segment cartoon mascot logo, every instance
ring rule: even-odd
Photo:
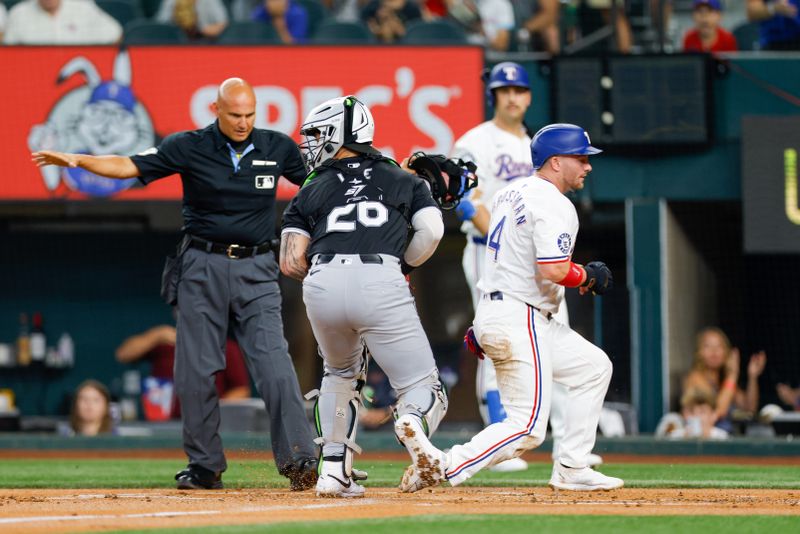
[[[157,144],[153,124],[146,110],[137,100],[131,89],[131,67],[128,53],[123,48],[116,57],[113,68],[113,80],[102,81],[94,65],[84,57],[75,57],[62,67],[56,83],[61,84],[80,72],[84,77],[87,83],[66,93],[54,105],[44,123],[33,126],[28,137],[30,151],[49,150],[96,155],[118,154],[123,155],[135,154]],[[107,197],[129,188],[136,183],[136,179],[118,180],[105,178],[79,168],[64,168],[48,166],[40,168],[46,188],[54,194],[62,180],[70,190],[96,197]]]

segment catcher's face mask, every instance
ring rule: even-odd
[[[346,96],[329,100],[312,109],[299,130],[305,141],[299,145],[302,154],[308,171],[310,171],[329,159],[333,158],[342,146],[355,145],[363,145],[367,146],[372,143],[374,132],[374,122],[368,108],[352,96]]]
[[[449,210],[455,208],[465,193],[478,185],[478,179],[475,174],[476,166],[471,160],[466,162],[460,159],[449,159],[441,155],[427,155],[419,151],[413,155],[409,167],[429,183],[433,197],[442,210]]]

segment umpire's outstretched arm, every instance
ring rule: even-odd
[[[46,150],[32,153],[32,160],[40,167],[50,165],[75,168],[79,167],[98,175],[115,179],[127,179],[139,176],[139,170],[130,157],[113,155],[100,156],[66,153]]]

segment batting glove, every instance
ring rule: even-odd
[[[463,198],[458,205],[455,210],[456,215],[460,221],[467,221],[471,220],[474,216],[476,212],[476,208],[472,202],[468,198]]]
[[[480,359],[485,359],[485,354],[483,350],[479,344],[477,340],[474,332],[473,327],[469,327],[464,337],[464,346],[471,352],[476,355]]]

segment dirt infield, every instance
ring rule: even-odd
[[[800,510],[800,491],[760,490],[706,490],[624,489],[608,492],[579,493],[575,492],[555,492],[547,488],[439,488],[409,495],[387,488],[368,488],[366,497],[361,499],[317,499],[312,492],[296,493],[279,490],[231,490],[209,491],[141,490],[0,490],[0,531],[5,532],[48,532],[101,531],[138,528],[168,528],[199,526],[410,516],[433,514],[528,514],[707,515],[798,514]]]

